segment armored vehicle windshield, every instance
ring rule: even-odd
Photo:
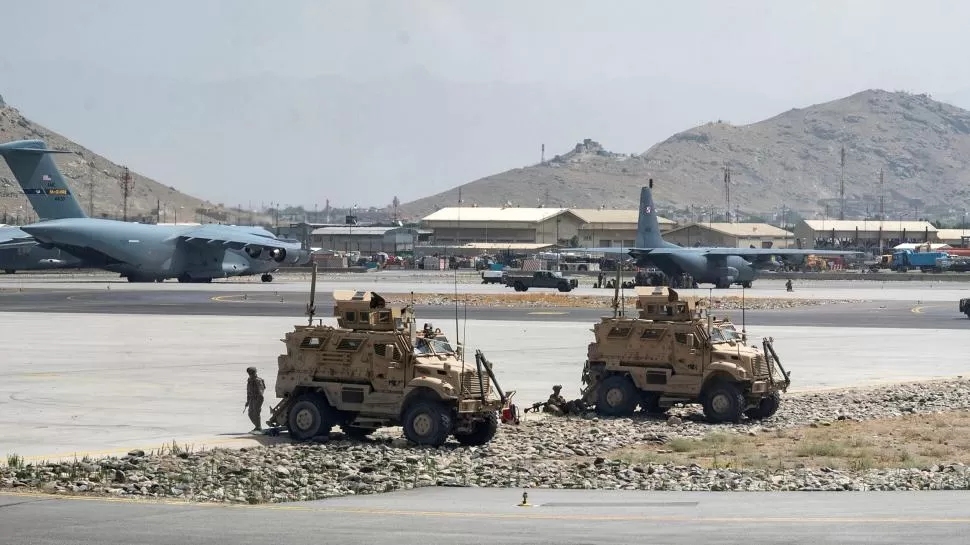
[[[455,351],[445,337],[439,335],[432,338],[417,337],[414,346],[415,355],[450,355],[455,354]]]

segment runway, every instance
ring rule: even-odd
[[[0,292],[0,312],[19,312],[228,316],[303,317],[309,294],[288,292],[201,290],[172,285],[174,289],[118,290],[49,290],[33,289]],[[958,312],[958,303],[885,300],[855,304],[837,303],[772,310],[745,310],[744,322],[749,325],[854,327],[970,330],[970,320]],[[603,308],[525,307],[467,307],[468,317],[476,320],[561,321],[594,323],[604,316],[611,315],[611,309]],[[420,320],[454,320],[455,307],[450,305],[416,305],[416,312]],[[333,300],[330,293],[319,293],[316,301],[318,316],[327,318],[332,312]],[[715,311],[714,315],[726,315],[739,324],[742,320],[742,311]],[[627,309],[627,315],[634,315],[636,309]],[[459,308],[459,314],[464,317],[465,309]],[[396,292],[404,291],[399,287],[393,287]]]
[[[964,491],[876,493],[836,492],[732,492],[714,493],[528,489],[528,507],[520,507],[522,489],[424,488],[378,495],[339,498],[314,502],[244,506],[198,505],[176,502],[143,502],[86,498],[79,499],[0,493],[0,544],[86,545],[147,543],[180,545],[187,541],[208,545],[324,542],[354,545],[390,543],[404,545],[504,543],[546,545],[639,543],[645,541],[668,544],[721,543],[773,544],[778,543],[844,544],[859,543],[963,543],[970,524],[969,493]]]

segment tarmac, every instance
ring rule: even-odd
[[[263,545],[267,543],[314,543],[422,545],[442,544],[459,545],[489,543],[544,545],[654,543],[677,545],[740,543],[751,545],[783,543],[822,545],[826,544],[903,543],[964,544],[970,523],[970,495],[967,491],[875,493],[835,492],[715,492],[711,493],[528,489],[528,506],[521,506],[523,489],[425,488],[377,495],[349,497],[302,503],[235,506],[62,497],[0,493],[0,544],[75,545],[125,545],[140,543],[181,545],[187,542],[209,545]]]
[[[122,454],[136,447],[149,451],[174,442],[193,448],[257,444],[244,411],[246,367],[254,364],[268,383],[266,416],[274,398],[275,359],[285,349],[279,339],[296,324],[304,324],[309,275],[282,275],[270,285],[250,280],[219,281],[204,285],[132,284],[104,275],[18,275],[0,278],[0,328],[6,342],[0,365],[0,455],[17,453],[32,461]],[[963,543],[970,520],[965,492],[855,494],[851,493],[673,493],[529,490],[530,507],[519,507],[521,490],[423,489],[382,495],[342,498],[310,503],[234,507],[0,493],[0,544],[184,543],[187,535],[204,544],[327,541],[346,543],[620,543],[648,541],[663,543]],[[773,311],[745,311],[749,343],[771,335],[785,367],[792,372],[793,392],[970,375],[969,319],[957,312],[957,300],[969,291],[950,282],[806,282],[787,295],[780,281],[763,280],[744,295],[865,300],[858,304],[831,304]],[[514,390],[520,407],[547,397],[551,384],[561,383],[567,397],[577,396],[592,323],[609,309],[469,307],[468,318],[456,325],[469,353],[479,347],[493,363],[502,388]],[[369,289],[389,293],[454,293],[446,273],[365,273],[319,282],[317,308],[327,324],[332,289]],[[453,338],[456,327],[453,306],[419,306],[417,312]],[[513,293],[500,285],[458,284],[459,293]],[[608,291],[583,287],[572,293],[603,296]],[[710,290],[682,290],[706,296]]]

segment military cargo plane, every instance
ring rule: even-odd
[[[857,255],[861,252],[828,250],[756,248],[704,247],[682,247],[662,239],[652,196],[653,179],[647,187],[642,187],[636,240],[634,248],[577,248],[568,250],[610,254],[625,253],[636,259],[639,265],[654,265],[672,279],[686,272],[698,283],[714,284],[718,288],[727,288],[735,283],[750,288],[759,270],[774,263],[773,258],[802,257],[810,255],[823,256],[834,256]]]
[[[51,153],[62,153],[48,148],[42,140],[25,140],[0,145],[0,151],[41,221],[0,234],[0,250],[38,246],[43,249],[63,251],[89,266],[119,273],[130,282],[159,282],[175,277],[181,282],[209,282],[214,278],[260,274],[263,282],[273,281],[271,273],[284,264],[302,264],[309,261],[309,254],[298,242],[278,238],[264,228],[210,224],[190,226],[144,224],[86,217],[51,158]]]

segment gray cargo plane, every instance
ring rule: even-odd
[[[636,240],[634,248],[577,248],[569,250],[594,253],[627,254],[636,259],[639,265],[652,264],[671,278],[687,273],[698,283],[712,283],[718,288],[727,288],[734,283],[750,288],[753,280],[757,278],[759,268],[772,263],[775,257],[835,256],[858,255],[862,252],[829,250],[754,248],[705,247],[682,247],[662,239],[652,196],[653,179],[647,187],[642,187]]]
[[[210,224],[198,226],[165,226],[86,217],[50,156],[58,151],[48,149],[44,141],[31,140],[0,144],[0,151],[41,221],[0,234],[0,249],[23,248],[35,244],[41,248],[62,250],[88,266],[118,272],[130,282],[159,282],[175,277],[181,282],[209,282],[214,278],[261,274],[262,281],[269,282],[274,278],[270,273],[277,270],[281,264],[303,264],[309,261],[309,253],[296,241],[278,238],[264,228]]]

